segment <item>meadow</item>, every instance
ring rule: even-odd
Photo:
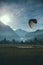
[[[6,44],[0,44],[0,65],[43,65],[43,47],[39,47],[37,48],[38,47],[30,48],[19,48],[17,47],[21,45],[13,45],[15,44],[12,45],[8,44],[10,45]]]

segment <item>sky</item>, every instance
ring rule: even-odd
[[[38,29],[43,29],[43,0],[0,0],[0,18],[4,16],[8,17],[6,20],[9,20],[5,22],[7,23],[7,25],[9,25],[13,30],[16,30],[16,29],[22,29],[26,31],[32,32],[31,31],[38,30]],[[37,24],[36,25],[34,25],[34,27],[31,29],[28,24],[29,19],[37,19]],[[0,19],[0,21],[2,20]],[[3,23],[4,23],[4,20]],[[9,19],[8,18],[9,18]]]

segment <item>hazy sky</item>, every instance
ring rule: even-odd
[[[6,23],[12,28],[15,29],[22,29],[30,32],[31,31],[38,29],[43,29],[43,0],[0,0],[0,17],[4,15],[9,15],[10,21]],[[31,29],[28,25],[29,18],[30,19],[33,18],[37,19],[38,23]]]

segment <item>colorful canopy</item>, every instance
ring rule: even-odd
[[[35,23],[36,24],[37,24],[37,20],[35,19],[30,19],[28,22],[28,23],[30,27],[31,29]]]

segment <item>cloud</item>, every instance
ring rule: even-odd
[[[43,24],[42,20],[43,22],[42,16],[43,18],[43,7],[42,0],[3,0],[2,2],[1,0],[0,7],[0,16],[4,15],[5,14],[9,14],[11,20],[12,21],[7,24],[12,27],[14,29],[18,29],[19,28],[27,30],[30,30],[31,31],[28,25],[28,20],[32,18],[33,18],[37,19],[38,23],[36,26],[36,30],[37,29],[41,27],[42,29],[41,25],[42,27],[43,25],[40,24]],[[38,26],[39,26],[39,27],[38,28]],[[35,28],[34,27],[34,29],[35,29]]]
[[[25,11],[23,7],[20,6],[15,4],[11,4],[9,5],[5,3],[4,3],[0,5],[3,5],[1,6],[0,7],[0,13],[1,15],[0,16],[2,16],[6,14],[9,14],[11,21],[9,24],[11,26],[14,28],[18,26],[19,28],[18,24],[20,23],[19,20],[21,15],[22,17],[23,12]],[[13,25],[11,25],[11,24],[12,24]]]

